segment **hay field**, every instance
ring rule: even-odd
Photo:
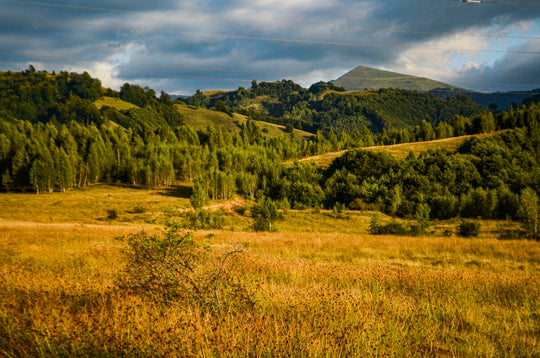
[[[174,210],[189,205],[181,188],[164,196],[161,192],[101,186],[86,190],[54,195],[0,194],[0,356],[12,357],[29,356],[51,357],[64,356],[363,356],[501,356],[536,357],[540,355],[540,243],[526,240],[497,240],[493,233],[499,226],[513,223],[483,222],[481,236],[472,239],[438,236],[437,231],[457,225],[453,222],[434,223],[435,235],[422,237],[375,236],[367,234],[370,212],[347,212],[347,219],[333,219],[327,212],[292,211],[285,214],[285,220],[277,223],[278,233],[258,233],[247,231],[251,218],[227,212],[225,229],[195,232],[196,239],[213,232],[212,248],[241,247],[244,252],[228,262],[227,270],[241,285],[254,304],[250,306],[236,306],[230,301],[227,309],[211,312],[182,301],[165,304],[123,292],[114,284],[125,264],[125,243],[114,238],[143,230],[154,232],[165,218],[183,219],[180,211]],[[107,220],[99,219],[114,202],[117,206],[119,218]]]

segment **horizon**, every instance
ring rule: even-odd
[[[135,83],[171,93],[191,93],[213,89],[231,90],[248,84],[254,79],[261,81],[278,81],[286,77],[305,87],[322,80],[328,82],[361,65],[431,79],[476,91],[525,91],[540,87],[540,73],[536,69],[540,61],[540,1],[504,1],[480,3],[445,0],[430,1],[418,0],[377,2],[373,0],[354,2],[342,0],[292,2],[279,0],[235,1],[225,4],[211,0],[194,4],[168,0],[155,5],[144,2],[96,1],[90,7],[77,0],[60,0],[56,2],[9,0],[0,4],[4,19],[0,34],[5,40],[0,48],[0,70],[25,68],[32,63],[37,70],[80,72],[84,71],[101,80],[106,87],[119,88],[124,82]]]

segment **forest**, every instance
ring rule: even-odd
[[[203,196],[203,202],[208,199],[229,199],[237,194],[260,201],[267,198],[283,209],[328,208],[339,207],[378,210],[396,217],[414,217],[420,209],[428,208],[431,218],[446,219],[452,218],[519,219],[524,195],[536,197],[540,191],[540,106],[534,103],[497,113],[485,111],[469,116],[455,114],[449,120],[423,119],[416,125],[400,126],[373,133],[365,124],[350,134],[346,131],[318,130],[312,138],[299,143],[286,133],[276,138],[267,138],[252,118],[248,120],[239,133],[231,133],[220,127],[196,131],[184,123],[168,94],[162,92],[158,98],[154,90],[126,83],[119,92],[102,89],[100,82],[86,74],[37,72],[31,69],[18,73],[2,73],[0,107],[0,190],[45,193],[75,189],[99,182],[127,184],[143,188],[168,186],[177,181],[194,182],[193,192]],[[441,149],[431,149],[417,156],[411,153],[405,160],[398,160],[385,153],[375,153],[359,149],[367,146],[423,141],[477,133],[493,133],[481,139],[473,137],[464,142],[455,154]],[[428,98],[421,94],[390,90],[377,97],[389,108],[395,108],[393,115],[404,124],[414,117],[407,104],[397,106],[402,98]],[[292,82],[283,82],[278,85],[285,91],[276,91],[275,85],[252,83],[258,94],[280,97],[284,92],[297,91],[299,96],[316,96],[310,91],[327,91],[323,83],[304,91]],[[327,109],[327,115],[337,110],[344,119],[348,110],[358,105],[358,97],[336,93],[326,96],[318,106]],[[309,162],[284,163],[304,156],[351,148],[324,170]],[[104,105],[99,111],[93,102],[104,95],[119,98],[136,106],[122,111]],[[450,107],[438,108],[426,105],[423,110],[444,113],[443,118],[450,117]],[[453,98],[446,103],[461,103],[462,98]],[[282,98],[284,108],[292,99]],[[186,100],[190,104],[196,94]]]
[[[236,91],[220,92],[208,96],[199,91],[185,101],[189,104],[198,105],[210,108],[228,108],[260,119],[314,132],[321,129],[324,133],[333,130],[337,133],[344,132],[351,135],[365,127],[377,135],[384,130],[399,129],[419,125],[423,119],[435,127],[441,122],[448,122],[456,115],[468,117],[484,112],[485,108],[473,102],[465,96],[458,94],[446,99],[437,99],[434,94],[395,89],[370,90],[349,92],[331,83],[319,82],[306,89],[290,80],[284,80],[277,82],[252,82],[251,89],[240,88]]]

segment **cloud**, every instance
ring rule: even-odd
[[[456,83],[461,83],[466,87],[484,91],[503,90],[528,90],[540,88],[540,73],[538,69],[540,62],[540,41],[531,39],[525,43],[511,48],[515,52],[507,54],[491,66],[476,64],[472,66],[465,66],[456,72]],[[526,54],[526,52],[536,52],[532,54]]]
[[[14,70],[26,67],[28,63],[38,63],[47,70],[86,69],[113,87],[128,81],[170,92],[193,93],[195,89],[223,88],[230,89],[246,85],[252,80],[276,80],[290,78],[305,85],[321,80],[331,80],[360,64],[449,81],[462,81],[465,77],[485,82],[518,81],[515,73],[524,74],[533,68],[538,56],[499,53],[486,58],[486,53],[461,51],[448,52],[433,50],[439,48],[489,50],[493,48],[534,48],[538,40],[484,36],[490,34],[531,36],[538,27],[540,6],[514,6],[502,3],[470,4],[448,0],[431,1],[419,0],[356,1],[348,0],[234,0],[227,2],[212,0],[181,2],[170,0],[157,2],[117,0],[98,0],[89,5],[81,0],[57,0],[36,5],[35,2],[13,0],[0,3],[0,52],[2,56],[0,68]]]

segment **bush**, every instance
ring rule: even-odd
[[[223,228],[224,222],[224,218],[222,213],[220,212],[199,209],[192,212],[188,212],[186,216],[187,220],[184,226],[187,228],[195,230],[204,229],[219,229]]]
[[[107,219],[110,220],[114,220],[118,218],[118,213],[116,209],[108,209],[106,210],[107,214]]]
[[[275,225],[273,225],[275,221],[282,218],[282,215],[278,211],[276,204],[270,199],[266,198],[267,199],[263,199],[261,203],[252,207],[250,211],[255,220],[252,228],[256,231],[276,231]]]
[[[470,221],[462,221],[462,222],[459,226],[457,232],[458,235],[464,237],[475,237],[479,235],[480,228],[480,224]]]
[[[523,230],[519,229],[507,229],[502,232],[499,236],[500,239],[519,239],[527,237],[527,232]]]
[[[380,226],[378,234],[389,235],[399,235],[403,236],[412,234],[411,233],[411,231],[406,228],[403,224],[396,222],[391,222],[387,224]]]
[[[346,207],[342,204],[338,202],[333,206],[330,216],[336,219],[345,219],[349,217],[343,213],[343,211],[345,208]]]
[[[232,208],[233,211],[242,216],[244,216],[248,210],[249,209],[245,206],[238,205],[234,205]]]
[[[369,233],[379,235],[410,235],[411,233],[403,224],[393,221],[383,226],[380,221],[380,214],[377,213],[372,216],[369,227]]]
[[[141,206],[137,206],[132,209],[131,213],[136,214],[141,214],[146,212],[146,208],[145,208]]]
[[[213,311],[225,308],[238,307],[244,304],[253,304],[248,293],[226,269],[228,258],[242,251],[237,250],[221,253],[214,252],[208,241],[199,241],[194,239],[192,233],[180,233],[181,225],[171,221],[166,223],[164,232],[156,235],[150,235],[143,231],[139,233],[117,238],[127,243],[128,247],[125,252],[127,263],[122,273],[115,283],[118,288],[128,293],[137,294],[162,303],[187,302]],[[207,236],[205,240],[210,240],[211,236]]]

